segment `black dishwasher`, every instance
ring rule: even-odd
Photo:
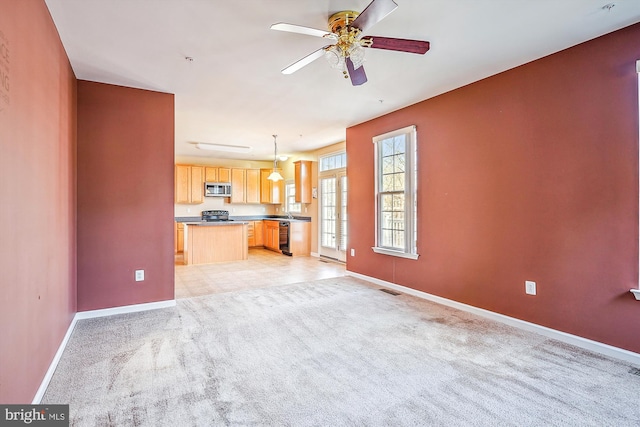
[[[292,253],[290,252],[290,248],[289,241],[290,243],[289,225],[290,225],[288,221],[281,221],[279,224],[279,248],[284,255],[292,256]]]

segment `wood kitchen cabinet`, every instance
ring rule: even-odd
[[[216,182],[231,182],[231,169],[229,168],[219,167],[218,170],[218,181]]]
[[[312,189],[311,170],[312,162],[307,160],[302,160],[294,162],[295,171],[294,175],[295,179],[295,201],[298,203],[311,203],[312,199]]]
[[[284,179],[276,182],[267,179],[273,170],[274,169],[260,169],[260,199],[261,203],[272,204],[282,204],[284,201]],[[278,173],[282,171],[277,168]]]
[[[293,256],[310,256],[311,248],[310,240],[311,234],[311,222],[295,221],[291,221],[289,224],[289,250]]]
[[[264,246],[264,222],[261,220],[257,221],[254,221],[254,230],[255,246]]]
[[[231,194],[230,203],[246,203],[245,193],[245,189],[246,173],[245,169],[237,169],[235,168],[231,170]]]
[[[205,182],[231,182],[231,168],[204,166],[205,176]]]
[[[249,220],[247,229],[248,245],[249,247],[253,247],[256,246],[255,243],[255,223],[254,221],[250,221]]]
[[[257,247],[264,246],[264,236],[263,223],[262,219],[257,221],[249,221],[248,226],[248,247]]]
[[[219,182],[218,179],[218,168],[216,167],[207,167],[209,166],[205,167],[205,182]]]
[[[245,184],[245,197],[246,203],[251,204],[258,204],[261,202],[260,197],[260,169],[246,169]]]
[[[175,170],[175,203],[180,204],[201,204],[204,200],[204,167],[200,166],[180,165],[176,165]]]
[[[175,253],[182,253],[184,250],[184,225],[185,224],[176,222],[175,225]]]
[[[233,168],[231,171],[231,179],[232,189],[230,202],[235,203],[260,204],[260,173],[259,169],[239,169]]]
[[[280,252],[279,245],[279,221],[264,220],[264,244],[265,248]]]
[[[201,225],[197,224],[187,225],[188,235],[185,251],[185,264],[189,265],[194,264],[206,264],[218,262],[245,260],[248,258],[247,235],[247,224],[240,222],[229,222],[216,225]]]

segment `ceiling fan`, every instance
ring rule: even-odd
[[[428,41],[413,40],[372,36],[364,36],[365,32],[392,12],[399,6],[392,0],[373,0],[362,13],[350,10],[337,12],[329,17],[328,24],[329,31],[285,23],[274,23],[270,28],[276,30],[303,34],[330,39],[336,43],[321,48],[288,66],[282,70],[282,74],[291,74],[324,55],[332,67],[342,70],[344,77],[350,77],[353,86],[361,85],[368,81],[362,64],[364,60],[365,48],[373,48],[398,51],[419,54],[425,54],[429,49],[430,45]]]

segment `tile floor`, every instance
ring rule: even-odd
[[[176,256],[175,275],[175,299],[254,288],[262,288],[278,284],[288,284],[341,276],[345,275],[345,265],[340,263],[315,257],[290,257],[269,250],[257,248],[250,248],[248,260],[201,265],[184,265],[181,256]]]

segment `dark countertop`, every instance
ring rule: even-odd
[[[294,219],[290,219],[285,215],[251,215],[247,216],[230,216],[234,223],[245,221],[273,220],[282,221],[307,222],[311,221],[311,217],[298,216],[294,216]],[[188,217],[175,217],[175,222],[188,223],[194,223],[189,225],[197,225],[202,223],[200,216],[190,216]],[[220,224],[220,222],[215,222],[211,223],[206,223],[206,225],[216,224]]]
[[[220,226],[241,225],[245,225],[249,223],[246,221],[239,221],[233,220],[235,221],[179,221],[188,226]]]

